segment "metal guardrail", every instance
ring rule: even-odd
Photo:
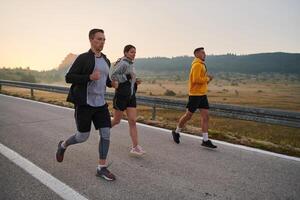
[[[247,106],[242,106],[223,104],[210,104],[210,113],[219,116],[237,119],[273,124],[286,126],[300,128],[300,112],[288,111],[275,109],[271,109],[259,108]],[[185,110],[186,105],[186,101],[178,100],[173,100],[154,97],[137,96],[137,101],[139,105],[143,105],[147,106],[152,107],[152,119],[155,119],[156,115],[156,109],[161,108],[181,110]],[[67,94],[69,90],[69,87],[51,85],[21,82],[14,81],[0,80],[0,92],[1,90],[1,86],[10,86],[15,87],[26,88],[30,89],[32,99],[34,96],[34,90],[38,90],[59,93]],[[107,91],[106,96],[106,100],[112,100],[114,95],[113,93]]]

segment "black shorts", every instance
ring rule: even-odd
[[[113,107],[115,110],[122,111],[126,110],[128,107],[135,108],[136,108],[137,104],[136,106],[136,97],[135,95],[131,96],[127,96],[116,94],[115,95],[113,101]]]
[[[91,123],[92,121],[96,130],[100,128],[107,128],[107,127],[111,128],[111,120],[110,115],[107,104],[103,105],[105,106],[98,107],[94,107],[87,105],[79,106],[75,106],[75,115],[74,113],[77,129],[80,132],[89,132],[91,129]]]
[[[186,108],[188,108],[189,112],[193,113],[198,109],[209,109],[209,105],[207,95],[202,95],[204,96],[189,96],[189,98]]]

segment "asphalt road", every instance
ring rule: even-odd
[[[141,143],[148,154],[141,158],[130,157],[128,153],[130,149],[130,138],[128,132],[128,125],[125,121],[111,130],[111,146],[109,154],[109,161],[113,163],[109,168],[117,177],[116,182],[107,182],[95,176],[98,154],[97,150],[99,137],[98,132],[93,130],[89,140],[82,144],[72,146],[66,151],[64,163],[56,163],[55,154],[58,141],[67,138],[75,132],[75,125],[73,117],[73,110],[0,95],[0,143],[11,149],[72,188],[79,193],[89,199],[185,199],[290,199],[300,199],[300,161],[275,156],[218,143],[219,148],[215,150],[210,150],[200,147],[200,139],[182,136],[180,145],[173,143],[170,133],[154,128],[138,125],[138,129]],[[0,199],[62,199],[56,193],[0,153]]]

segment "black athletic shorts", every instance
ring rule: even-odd
[[[189,98],[186,108],[188,108],[189,112],[193,113],[198,109],[209,109],[209,105],[207,95],[202,95],[204,96],[189,96]]]
[[[93,107],[88,105],[76,106],[75,107],[75,118],[77,129],[80,132],[89,132],[91,129],[91,123],[92,121],[96,130],[100,128],[107,128],[107,127],[111,128],[111,120],[110,115],[107,104],[104,105],[99,107]]]
[[[115,94],[113,101],[113,108],[116,110],[123,111],[130,107],[132,108],[136,108],[137,104],[136,103],[136,97],[135,95],[131,96],[126,96],[118,94]]]

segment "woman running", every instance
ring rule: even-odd
[[[111,69],[111,80],[117,83],[116,85],[115,95],[113,100],[114,116],[112,123],[112,127],[120,123],[125,110],[127,115],[132,143],[132,147],[130,153],[131,154],[140,156],[146,153],[138,143],[138,138],[136,122],[137,113],[136,104],[136,96],[135,96],[137,89],[137,85],[141,84],[141,80],[137,79],[135,69],[133,65],[133,60],[134,62],[136,52],[136,48],[132,45],[126,45],[123,52],[125,57],[120,58]]]

